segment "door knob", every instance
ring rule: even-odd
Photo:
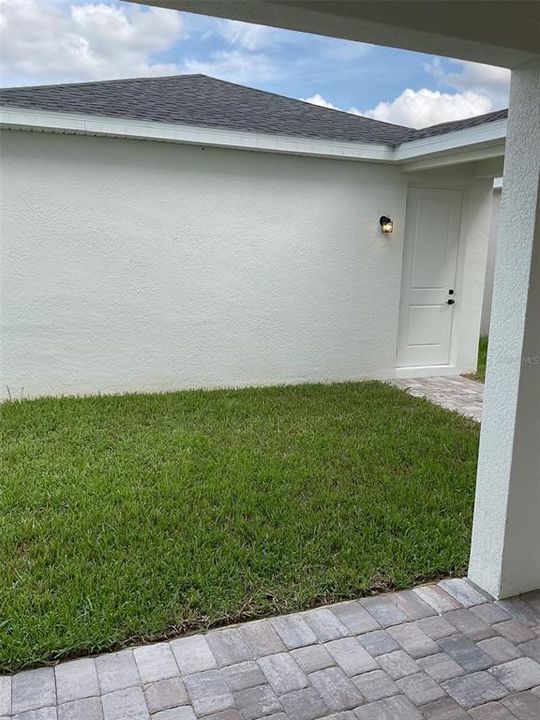
[[[450,299],[447,300],[447,304],[450,305],[456,304],[455,303],[455,299],[450,298]]]

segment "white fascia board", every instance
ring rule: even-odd
[[[496,144],[489,144],[467,148],[445,153],[441,155],[431,155],[400,163],[403,172],[416,172],[462,164],[487,160],[496,160],[500,161],[504,157],[505,145],[503,141]]]
[[[57,133],[103,136],[178,143],[195,145],[328,158],[402,164],[427,157],[442,158],[458,151],[466,151],[491,145],[500,147],[506,136],[506,119],[405,143],[395,148],[385,144],[303,138],[290,136],[215,128],[100,116],[0,106],[0,128]]]
[[[377,162],[393,162],[394,150],[390,146],[381,144],[314,139],[224,129],[127,119],[26,109],[2,106],[0,110],[0,126],[11,129],[73,134],[96,135],[180,143],[267,152],[356,160],[367,160]]]
[[[399,163],[403,163],[413,159],[418,159],[430,155],[436,155],[445,154],[456,150],[471,149],[489,144],[498,145],[506,139],[507,119],[501,119],[495,121],[442,134],[411,141],[402,144],[395,149],[394,160]]]

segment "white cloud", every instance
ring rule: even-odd
[[[489,97],[470,91],[452,94],[429,90],[425,88],[417,91],[407,89],[391,102],[381,102],[374,108],[358,114],[381,121],[417,128],[420,128],[448,121],[457,120],[489,112],[493,108]]]
[[[241,84],[257,83],[273,79],[276,75],[276,67],[269,57],[261,53],[249,53],[238,50],[218,51],[212,53],[209,59],[205,61],[190,59],[183,64],[181,71],[185,73],[198,73]]]
[[[508,104],[508,98],[510,79],[510,70],[461,60],[442,61],[437,58],[425,66],[429,73],[438,80],[441,86],[446,86],[459,92],[452,93],[424,88],[417,91],[408,88],[392,101],[379,103],[376,107],[366,111],[357,113],[377,120],[419,128],[443,122],[462,119],[504,107]],[[353,108],[348,112],[356,112]]]
[[[128,4],[120,6],[98,3],[88,3],[81,5],[69,5],[63,1],[52,4],[41,0],[0,0],[0,40],[3,84],[18,83],[84,80],[169,74],[179,71],[175,63],[163,63],[152,59],[154,55],[167,50],[183,36],[182,18],[178,12],[156,8],[145,8]]]
[[[317,93],[312,96],[308,98],[300,98],[305,102],[306,102],[322,107],[331,109],[340,110],[329,101],[328,101],[318,93]]]
[[[485,96],[469,91],[462,93],[448,94],[426,89],[415,91],[407,88],[402,94],[392,101],[388,102],[380,102],[375,108],[365,111],[351,107],[346,112],[385,122],[417,128],[424,127],[443,122],[460,119],[489,112],[491,108],[491,101]],[[344,111],[333,104],[318,93],[302,100],[322,107]]]
[[[446,62],[456,71],[450,70],[437,58],[425,66],[429,73],[443,84],[460,91],[469,91],[486,96],[491,100],[493,106],[498,108],[507,106],[508,100],[511,73],[508,69],[460,60],[451,60]]]
[[[219,22],[218,29],[219,33],[228,43],[250,51],[259,50],[275,43],[278,36],[278,31],[270,27],[251,24],[233,20],[224,20]]]

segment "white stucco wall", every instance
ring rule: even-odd
[[[393,372],[401,274],[402,240],[406,180],[395,167],[134,141],[7,131],[2,138],[3,189],[2,202],[3,383],[13,396],[46,394],[160,390],[198,386],[243,385],[390,376]],[[381,213],[396,218],[396,233],[384,237],[377,226]]]
[[[474,179],[464,195],[462,226],[466,238],[461,247],[461,269],[457,269],[461,287],[460,296],[460,305],[455,332],[459,340],[455,347],[457,365],[462,373],[470,373],[476,371],[484,292],[493,196],[491,178]]]
[[[473,533],[469,574],[472,580],[496,597],[507,597],[540,588],[540,325],[540,61],[518,69],[512,73],[508,130],[495,271],[482,428],[480,442]]]
[[[7,131],[2,135],[2,394],[14,397],[53,394],[167,390],[201,386],[233,386],[392,377],[394,373],[407,185],[412,178],[394,166],[117,139]],[[465,189],[474,185],[468,165],[456,170],[415,175],[415,182]],[[381,235],[378,220],[385,213],[396,221],[393,235]],[[467,370],[475,361],[475,347],[458,360]]]
[[[497,241],[499,222],[499,215],[501,200],[502,187],[495,187],[493,190],[493,199],[488,252],[486,268],[486,275],[481,324],[481,334],[487,337],[489,330],[492,301],[493,287]]]

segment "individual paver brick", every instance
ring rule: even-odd
[[[54,672],[53,668],[47,667],[17,673],[12,678],[12,713],[14,714],[49,706],[56,705],[56,693]]]
[[[422,720],[422,715],[418,709],[413,705],[409,699],[403,696],[395,696],[359,707],[354,711],[358,720]]]
[[[452,578],[443,580],[438,583],[444,590],[458,601],[463,607],[467,608],[485,603],[489,598],[473,586],[465,579]]]
[[[207,642],[206,637],[200,634],[172,640],[170,646],[179,668],[182,675],[205,671],[217,667],[217,662]]]
[[[258,664],[254,661],[246,661],[246,662],[228,666],[221,671],[227,685],[232,692],[238,692],[245,689],[266,683],[266,679]]]
[[[490,702],[476,707],[469,710],[469,717],[471,717],[475,720],[516,720],[516,716],[513,714],[499,702]]]
[[[474,672],[488,668],[494,664],[493,659],[473,642],[464,636],[457,636],[439,640],[439,645],[442,649],[445,652],[468,672]]]
[[[363,698],[356,687],[340,668],[332,667],[323,670],[317,671],[309,675],[309,679],[314,688],[316,689],[326,704],[331,711],[339,711],[348,710],[357,707],[363,703]]]
[[[462,607],[458,601],[437,585],[427,585],[412,589],[422,600],[434,609],[437,613],[441,614]]]
[[[238,709],[228,709],[220,712],[205,716],[205,720],[241,720],[241,715]]]
[[[57,710],[56,706],[50,706],[44,708],[28,711],[14,716],[12,720],[57,720]]]
[[[405,622],[409,619],[403,610],[399,608],[396,602],[395,594],[390,595],[376,596],[364,598],[360,600],[361,605],[368,611],[383,628],[399,624]]]
[[[476,707],[469,710],[469,717],[473,718],[473,720],[516,720],[516,716],[512,713],[498,701],[494,702],[490,702]]]
[[[180,672],[176,663],[170,647],[168,643],[159,643],[150,645],[138,647],[134,649],[134,655],[141,679],[143,683],[148,683],[172,677],[179,676]]]
[[[477,616],[487,624],[491,625],[511,619],[511,617],[505,610],[492,602],[490,603],[486,603],[482,605],[478,605],[470,608],[471,612]]]
[[[370,632],[357,637],[358,642],[374,657],[400,649],[400,647],[396,641],[390,636],[386,630],[379,630]]]
[[[274,618],[270,621],[288,649],[293,649],[312,644],[317,642],[317,637],[313,631],[303,618],[297,615],[288,615]]]
[[[378,664],[369,652],[354,638],[342,638],[325,644],[325,647],[329,652],[340,667],[344,670],[347,675],[352,676],[378,668]]]
[[[418,660],[418,664],[422,671],[426,672],[437,682],[441,682],[464,674],[463,668],[450,657],[444,653],[438,653]]]
[[[512,692],[520,692],[534,687],[540,684],[540,664],[530,658],[520,658],[492,667],[489,672],[500,682]]]
[[[287,650],[283,642],[272,625],[268,620],[260,620],[262,621],[251,622],[243,625],[240,629],[254,653],[255,658],[280,652]]]
[[[274,714],[282,710],[281,704],[275,693],[269,685],[263,685],[247,689],[238,693],[235,693],[234,698],[243,720],[257,720],[261,717]]]
[[[98,695],[100,691],[99,688],[95,662],[93,658],[82,658],[57,665],[55,671],[57,694],[57,702],[60,704],[73,700],[81,699]]]
[[[507,689],[486,671],[479,672],[470,674],[444,681],[441,685],[451,697],[463,707],[467,709],[492,701],[501,699],[507,695]]]
[[[281,696],[280,701],[290,718],[296,720],[314,720],[324,715],[328,712],[328,708],[318,692],[313,688],[309,687]]]
[[[490,655],[497,664],[503,663],[516,658],[520,657],[524,654],[514,645],[502,637],[498,636],[486,639],[477,643],[477,646]]]
[[[503,705],[511,711],[515,717],[521,720],[538,720],[540,717],[540,697],[531,692],[522,692],[520,693],[511,695],[501,701]]]
[[[303,617],[307,623],[315,633],[319,642],[326,642],[351,635],[346,626],[341,623],[333,613],[328,608],[318,608],[304,613]]]
[[[333,713],[330,715],[325,716],[325,720],[357,720],[357,717],[354,711],[342,711],[344,712]]]
[[[518,649],[523,654],[524,654],[540,663],[540,638],[536,638],[538,639],[528,641],[521,644]]]
[[[133,687],[103,695],[101,699],[102,703],[105,720],[149,720],[150,716],[148,712],[143,692],[140,687]]]
[[[537,637],[536,633],[530,628],[516,620],[512,619],[507,621],[498,623],[492,626],[497,633],[511,642],[517,644],[531,640],[536,639]]]
[[[179,678],[169,678],[169,679],[158,681],[145,686],[144,691],[148,708],[151,714],[153,713],[183,705],[187,705],[190,701],[183,681]]]
[[[9,715],[11,714],[11,676],[0,676],[0,716]]]
[[[527,602],[531,605],[540,613],[540,590],[534,590],[529,592],[521,594],[521,599]]]
[[[394,680],[387,675],[383,670],[375,670],[373,671],[364,673],[353,678],[353,681],[367,702],[371,702],[395,695],[399,694],[399,689]]]
[[[540,612],[534,607],[520,598],[516,597],[496,601],[497,605],[505,610],[517,620],[528,627],[534,627],[540,625]]]
[[[221,672],[214,669],[188,675],[184,679],[187,690],[195,711],[197,715],[204,715],[217,712],[235,707],[234,699],[226,684]]]
[[[420,669],[416,661],[412,658],[403,650],[398,650],[393,652],[384,654],[377,657],[377,661],[381,668],[386,671],[391,678],[395,680],[403,677],[417,673]]]
[[[434,640],[438,640],[445,637],[449,637],[457,634],[456,628],[452,625],[442,616],[435,616],[433,617],[427,618],[416,622],[416,625],[427,635]]]
[[[103,713],[101,699],[98,697],[88,697],[90,698],[81,699],[68,702],[59,706],[57,710],[58,714],[58,720],[103,720]]]
[[[420,597],[410,590],[397,592],[394,596],[397,607],[404,612],[409,620],[414,621],[434,616],[436,616],[435,610],[421,599]]]
[[[411,657],[415,658],[423,657],[430,654],[436,654],[439,650],[439,646],[414,623],[408,623],[388,628],[387,632],[393,637],[396,641]]]
[[[304,672],[309,673],[334,665],[335,661],[326,648],[322,645],[317,644],[296,649],[291,651],[292,655]]]
[[[459,609],[445,614],[444,617],[461,633],[474,641],[480,641],[494,636],[495,632],[491,627],[468,609]]]
[[[465,710],[458,705],[454,700],[448,697],[446,697],[426,705],[422,706],[422,713],[425,720],[469,720],[470,717]]]
[[[213,632],[206,636],[207,641],[210,648],[220,667],[235,664],[249,660],[253,660],[255,656],[253,651],[239,628],[231,628]]]
[[[445,693],[440,686],[426,673],[421,672],[414,675],[408,676],[396,681],[398,687],[415,705],[420,706],[432,702],[445,696]]]
[[[97,657],[95,661],[96,668],[100,689],[102,693],[108,693],[134,686],[141,683],[140,677],[132,650],[128,649],[119,652],[102,655]]]
[[[352,634],[360,634],[381,628],[373,616],[368,613],[358,602],[354,601],[335,605],[330,609],[338,619],[348,630]]]
[[[196,716],[191,706],[183,706],[177,708],[165,710],[152,715],[152,720],[196,720]]]
[[[268,681],[276,693],[280,695],[304,688],[309,684],[307,676],[289,653],[279,653],[274,655],[264,657],[259,659],[258,663]]]

